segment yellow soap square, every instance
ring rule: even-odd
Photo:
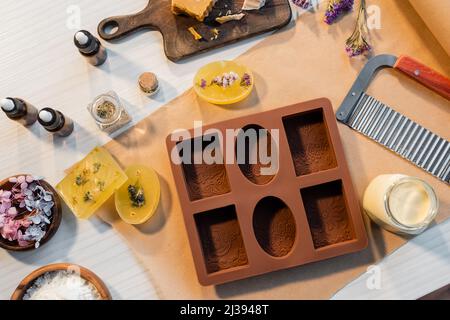
[[[128,180],[127,176],[112,156],[104,148],[98,147],[90,152],[87,156],[73,167],[70,172],[56,187],[61,196],[77,218],[86,219],[93,215],[114,193],[118,189]]]

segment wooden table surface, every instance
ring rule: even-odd
[[[232,59],[244,52],[264,36],[176,64],[169,61],[164,55],[160,35],[156,32],[140,32],[128,39],[114,44],[106,43],[109,53],[109,60],[100,68],[90,67],[79,54],[73,44],[72,36],[79,27],[95,33],[99,21],[106,17],[135,12],[145,7],[147,0],[122,1],[118,0],[62,0],[58,1],[42,0],[2,0],[2,27],[0,31],[0,97],[9,96],[21,97],[40,108],[49,106],[60,110],[75,121],[76,127],[73,135],[65,139],[54,139],[38,125],[28,128],[23,128],[0,114],[0,141],[3,151],[0,157],[0,178],[23,172],[45,176],[50,183],[55,184],[63,178],[65,169],[80,159],[94,147],[106,143],[110,138],[99,131],[86,109],[87,104],[97,95],[112,90],[117,92],[125,104],[135,123],[191,86],[193,77],[198,68],[208,62],[221,59]],[[7,299],[21,280],[34,269],[50,263],[73,262],[89,268],[102,278],[111,290],[114,299],[158,299],[158,291],[150,274],[135,258],[121,238],[109,227],[96,218],[86,221],[77,220],[70,212],[64,212],[61,228],[50,242],[39,250],[26,253],[10,253],[0,250],[0,264],[3,274],[0,278],[0,299]],[[337,294],[334,298],[402,298],[415,299],[439,288],[450,282],[450,222],[431,229],[380,263],[384,282],[381,290],[367,290],[364,275]],[[162,84],[162,91],[153,100],[141,94],[137,86],[137,78],[143,71],[152,71],[158,75]],[[26,158],[20,156],[25,152],[29,153]],[[407,268],[408,272],[401,272],[400,268]]]

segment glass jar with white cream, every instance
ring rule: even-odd
[[[424,231],[435,218],[438,211],[438,199],[432,187],[427,183],[417,178],[399,174],[393,174],[391,175],[381,175],[377,177],[370,183],[365,192],[363,200],[363,206],[365,211],[371,219],[384,228],[395,233],[406,234],[418,234]]]

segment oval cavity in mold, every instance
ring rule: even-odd
[[[284,257],[292,250],[296,236],[296,225],[294,217],[289,207],[281,200],[275,197],[265,197],[256,206],[253,217],[253,225],[255,236],[262,249],[270,255],[276,257]]]
[[[236,160],[243,175],[251,182],[258,185],[264,185],[269,183],[276,175],[278,171],[278,154],[277,145],[270,131],[258,125],[248,125],[241,130],[237,136],[236,141]]]

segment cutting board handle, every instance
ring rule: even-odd
[[[393,67],[403,72],[437,93],[441,95],[448,100],[450,100],[450,79],[441,74],[427,66],[410,57],[406,56],[400,56],[397,61]]]
[[[107,40],[114,40],[122,37],[138,29],[145,27],[150,27],[150,24],[146,25],[142,24],[142,23],[149,14],[149,10],[145,9],[138,13],[130,15],[114,16],[103,20],[99,23],[98,28],[98,33],[102,39]]]

